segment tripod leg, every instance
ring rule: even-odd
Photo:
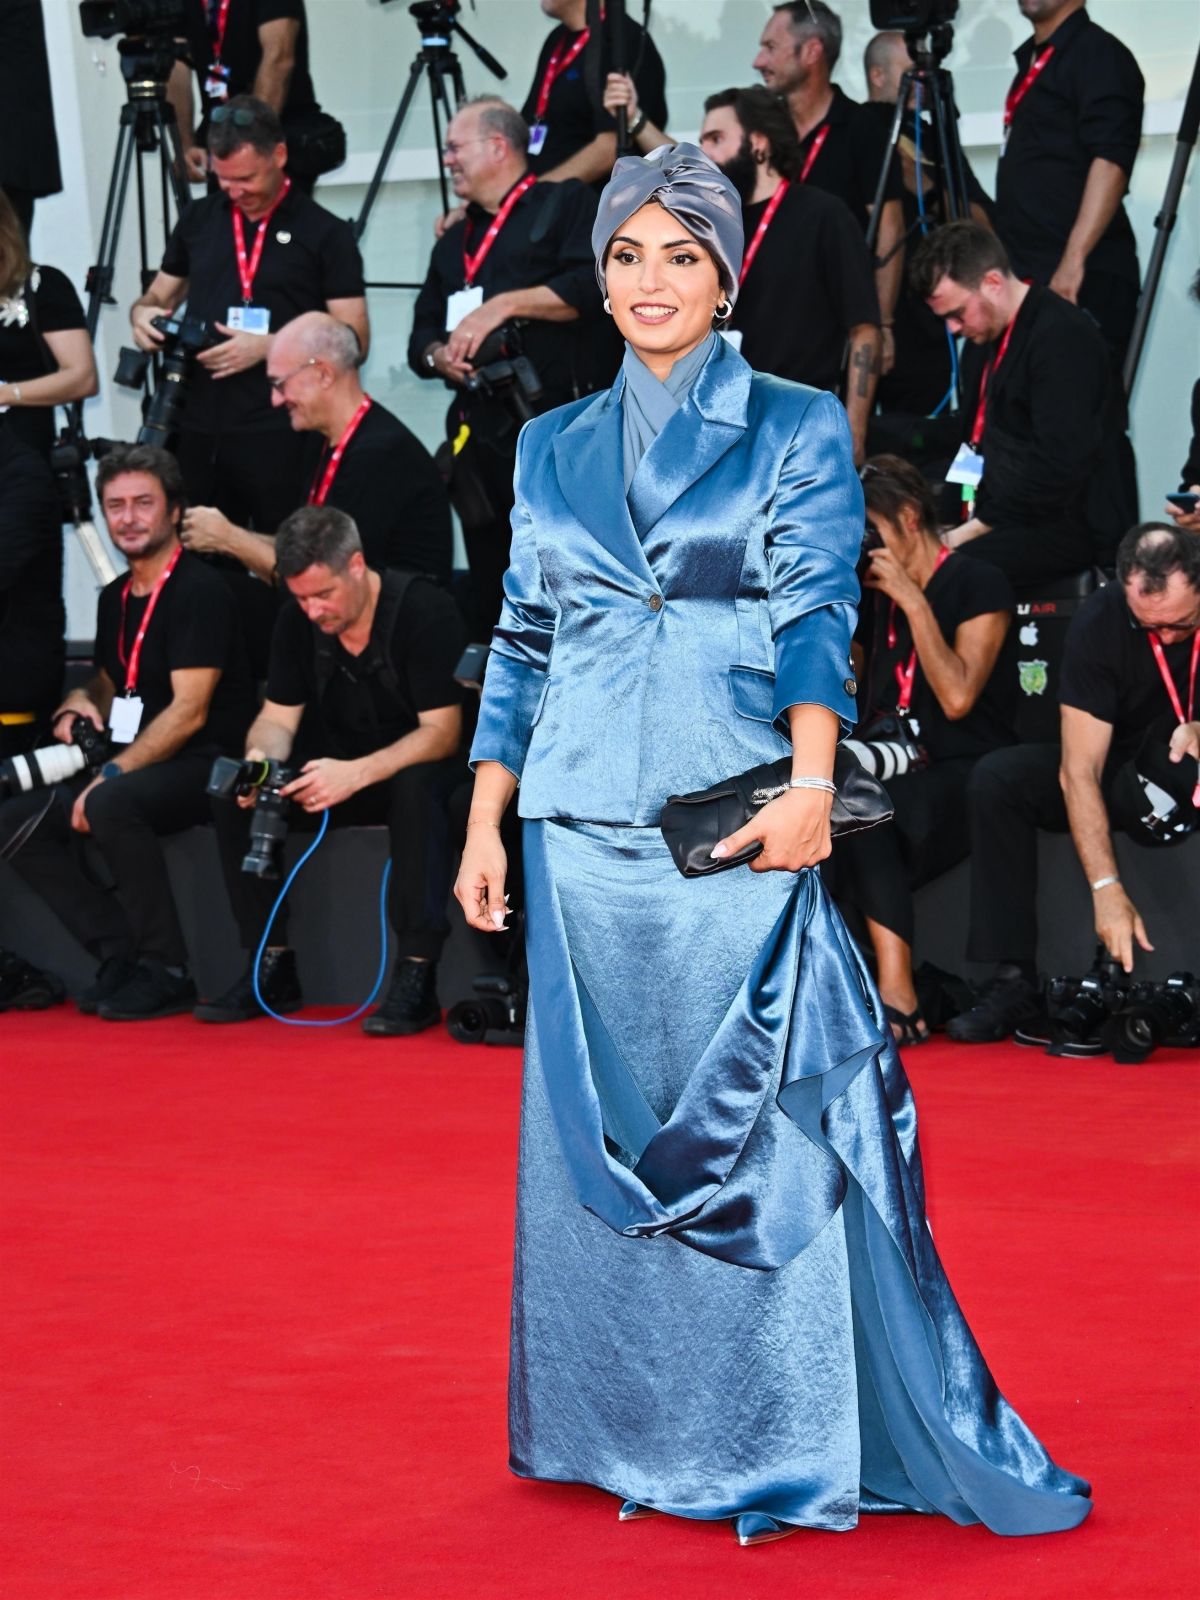
[[[439,154],[439,182],[443,214],[450,210],[450,197],[446,172],[440,161],[440,154],[443,143],[441,116],[445,116],[447,128],[453,115],[448,99],[442,62],[434,61],[429,66],[431,89],[431,107],[435,149]],[[461,73],[456,59],[451,55],[452,70],[455,74],[456,93],[461,81]]]
[[[888,181],[896,156],[909,91],[914,78],[913,70],[909,70],[902,77],[888,142],[873,201],[871,215],[866,233],[866,242],[869,252],[874,255],[881,219],[881,213]]]
[[[939,163],[943,189],[944,215],[946,222],[970,218],[964,162],[954,109],[952,90],[946,80],[948,76],[942,68],[931,74],[930,91],[938,149]]]
[[[86,321],[89,337],[94,340],[102,303],[113,303],[111,293],[120,228],[126,200],[135,140],[133,123],[123,110],[105,209],[97,260],[87,274],[88,302]]]
[[[177,221],[191,205],[191,194],[180,132],[174,108],[168,101],[157,101],[156,116],[158,143],[163,170],[164,206],[164,222],[167,217],[165,198],[168,183],[174,201]]]
[[[411,64],[409,77],[400,103],[390,128],[358,216],[353,225],[353,232],[356,242],[361,241],[371,212],[391,159],[397,141],[422,74],[423,64],[420,53]]]

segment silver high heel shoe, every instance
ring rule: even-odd
[[[748,1547],[784,1538],[798,1531],[796,1525],[782,1524],[766,1514],[753,1512],[736,1515],[733,1521],[734,1534],[740,1547]]]
[[[620,1507],[618,1514],[618,1521],[625,1522],[643,1519],[662,1514],[654,1508],[643,1505],[633,1500],[625,1500]]]

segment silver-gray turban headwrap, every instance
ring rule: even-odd
[[[605,292],[604,261],[610,241],[623,223],[649,201],[656,201],[677,218],[690,235],[709,250],[717,264],[721,282],[730,303],[736,298],[744,245],[741,199],[734,185],[696,145],[683,143],[662,146],[644,157],[623,157],[616,162],[610,179],[600,197],[592,238],[598,283]]]

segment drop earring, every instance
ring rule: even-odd
[[[606,314],[612,315],[612,310],[610,298],[605,295],[603,302],[603,309]]]

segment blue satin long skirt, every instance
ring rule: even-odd
[[[1090,1511],[1088,1484],[1060,1469],[998,1391],[949,1288],[926,1223],[914,1104],[871,980],[815,872],[754,874],[742,868],[699,881],[678,876],[657,829],[527,821],[525,843],[531,992],[523,1091],[510,1383],[511,1467],[522,1476],[588,1483],[670,1513],[709,1520],[754,1510],[800,1526],[847,1530],[864,1510],[936,1512],[1011,1535],[1075,1527]]]

